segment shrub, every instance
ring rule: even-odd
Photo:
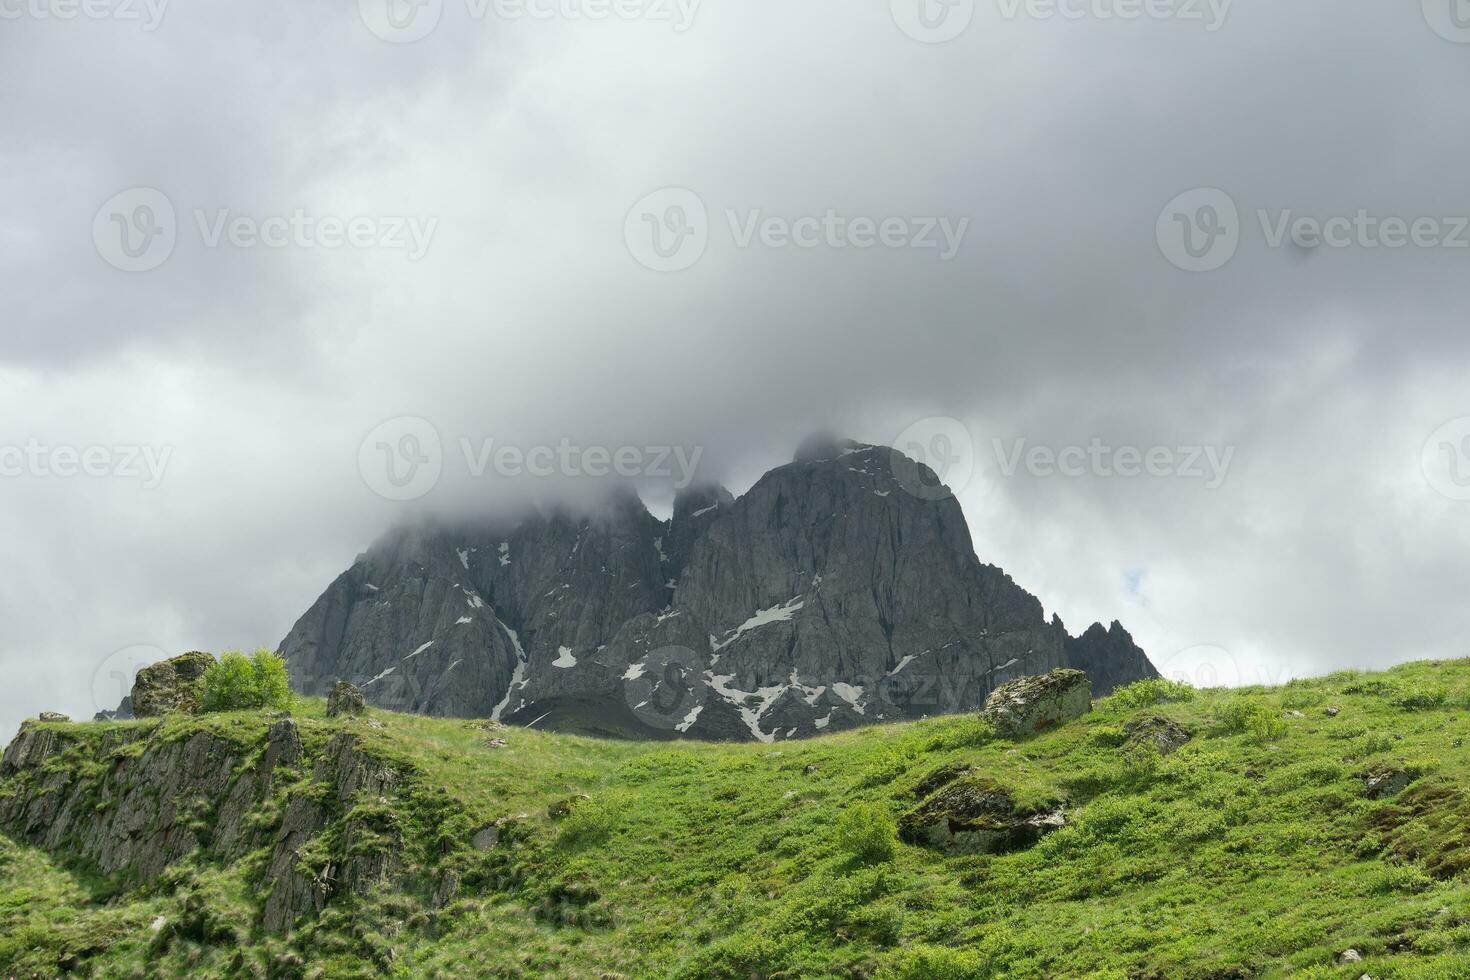
[[[1254,740],[1263,743],[1278,740],[1287,733],[1288,727],[1284,719],[1279,716],[1274,709],[1248,698],[1235,698],[1215,708],[1215,715],[1220,727],[1230,734],[1248,733]]]
[[[979,714],[973,714],[953,722],[942,732],[931,737],[924,745],[924,750],[930,752],[963,748],[978,748],[994,740],[996,734],[994,724]]]
[[[858,784],[865,788],[872,788],[888,784],[908,772],[915,762],[915,753],[891,747],[886,747],[875,753],[871,764],[867,766]]]
[[[285,661],[266,650],[260,650],[249,657],[234,651],[223,654],[218,663],[208,668],[203,679],[203,711],[216,712],[272,708],[285,710],[292,703]]]
[[[1414,689],[1401,693],[1392,699],[1393,706],[1406,711],[1418,711],[1438,709],[1444,707],[1448,700],[1448,696],[1443,689]]]
[[[1113,705],[1129,709],[1141,708],[1160,703],[1191,701],[1196,695],[1195,689],[1187,683],[1161,678],[1154,678],[1136,682],[1120,688],[1113,692],[1109,699]]]
[[[610,838],[619,825],[622,813],[626,808],[629,800],[621,794],[612,793],[582,801],[574,806],[563,820],[558,840],[561,845],[576,848],[603,843]]]
[[[846,809],[839,817],[836,832],[836,842],[841,852],[860,861],[870,863],[886,861],[893,857],[896,847],[896,822],[887,810],[869,803],[856,803]]]
[[[1157,746],[1149,741],[1128,746],[1121,754],[1120,764],[1120,785],[1129,788],[1140,788],[1149,784],[1158,773],[1162,758]]]
[[[930,945],[916,945],[904,953],[899,963],[890,975],[897,980],[970,980],[984,975],[979,957],[969,951]]]
[[[1248,730],[1253,740],[1262,744],[1281,740],[1288,733],[1288,726],[1286,721],[1278,715],[1265,708],[1254,713],[1249,721]]]

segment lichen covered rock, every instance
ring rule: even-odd
[[[1395,796],[1404,791],[1413,779],[1413,775],[1402,766],[1389,766],[1375,768],[1362,773],[1365,795],[1371,799],[1383,799]]]
[[[1086,674],[1075,669],[1061,668],[1040,676],[1023,677],[1005,684],[993,691],[987,699],[983,713],[995,726],[998,734],[1009,738],[1033,734],[1082,716],[1091,711],[1091,686]]]
[[[351,683],[339,680],[328,696],[327,707],[327,717],[334,718],[342,716],[361,716],[365,710],[365,699],[360,689]]]
[[[899,819],[899,837],[907,843],[933,847],[955,854],[997,853],[1030,845],[1046,833],[1066,825],[1064,810],[1059,806],[1033,811],[1018,809],[1010,792],[993,779],[971,775],[957,780],[935,793],[919,806]]]
[[[130,699],[133,713],[137,718],[159,717],[173,712],[194,713],[199,709],[202,697],[201,682],[207,670],[217,662],[210,653],[191,652],[141,669],[137,674]]]
[[[573,809],[590,800],[589,795],[580,793],[554,803],[548,809],[548,817],[554,820],[562,819],[570,815]]]
[[[1151,745],[1158,750],[1160,755],[1168,755],[1176,751],[1192,737],[1192,733],[1183,725],[1158,715],[1146,715],[1128,722],[1125,726],[1129,745]]]

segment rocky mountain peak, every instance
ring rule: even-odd
[[[912,495],[894,469],[916,465],[888,449],[822,435],[805,441],[794,462],[770,471],[739,499],[716,485],[696,485],[678,493],[670,521],[659,521],[625,488],[585,513],[557,508],[514,520],[453,527],[419,527],[395,532],[337,579],[281,644],[298,688],[321,695],[342,679],[358,685],[369,702],[383,707],[639,737],[776,740],[882,721],[973,709],[1004,681],[1065,666],[1085,669],[1099,692],[1154,672],[1125,630],[1096,627],[1075,640],[1000,569],[978,562],[958,502]]]

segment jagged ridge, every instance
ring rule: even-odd
[[[678,495],[670,522],[656,521],[631,491],[621,491],[591,515],[559,510],[506,522],[397,530],[360,557],[298,622],[281,646],[299,690],[320,695],[339,678],[357,683],[376,706],[441,716],[489,717],[595,734],[769,741],[978,707],[996,686],[1015,677],[1073,665],[1090,673],[1099,693],[1156,673],[1122,626],[1095,627],[1076,639],[1000,569],[977,560],[962,512],[953,497],[909,493],[915,473],[934,486],[934,474],[893,450],[825,439],[804,445],[796,460],[767,474],[738,500],[719,487],[698,487]]]

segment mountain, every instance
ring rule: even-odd
[[[1120,625],[1094,627],[1076,639],[1003,571],[976,559],[963,512],[951,495],[924,491],[939,486],[934,473],[892,450],[826,438],[805,443],[793,462],[768,473],[738,500],[721,487],[696,486],[678,494],[670,521],[655,520],[632,491],[619,491],[589,514],[555,510],[506,521],[396,529],[360,557],[299,620],[280,646],[298,690],[321,696],[340,678],[358,684],[374,706],[439,716],[483,717],[568,731],[632,737],[770,741],[976,708],[999,683],[1072,665],[1089,672],[1099,693],[1157,673]]]
[[[1470,753],[1465,747],[1470,661],[1410,664],[1370,676],[1351,671],[1274,688],[1196,690],[1158,679],[1126,687],[1037,734],[1003,737],[974,713],[885,725],[779,745],[597,740],[489,723],[368,710],[365,717],[328,718],[321,699],[302,699],[287,718],[260,711],[98,723],[28,722],[0,760],[0,977],[565,978],[978,980],[982,978],[1450,978],[1470,976]]]

